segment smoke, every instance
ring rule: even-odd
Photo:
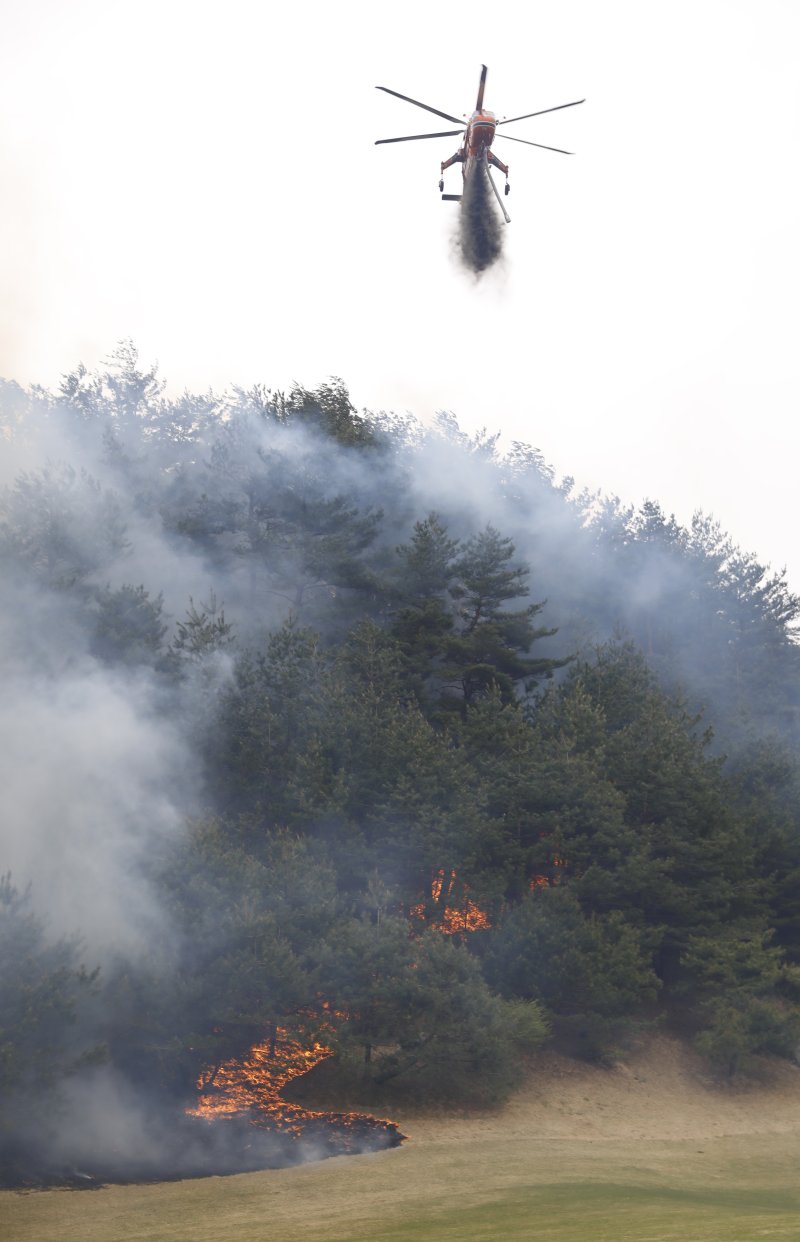
[[[0,552],[3,558],[4,589],[0,601],[0,675],[4,688],[0,712],[0,780],[4,793],[0,872],[10,871],[16,885],[23,890],[30,884],[33,906],[52,936],[82,936],[86,962],[94,967],[121,954],[137,958],[169,934],[169,917],[152,891],[145,864],[155,843],[175,838],[200,791],[201,779],[177,711],[167,709],[164,687],[144,660],[107,662],[95,656],[100,608],[109,582],[145,580],[157,598],[161,586],[179,581],[174,553],[133,513],[129,498],[102,486],[85,469],[94,463],[87,435],[67,444],[54,434],[47,444],[11,442],[7,457],[25,472],[0,497]],[[77,468],[49,466],[45,453],[51,447],[69,450]],[[206,580],[195,573],[192,586],[202,596]],[[139,560],[143,547],[149,555],[147,571]]]
[[[461,205],[458,241],[461,261],[467,269],[479,276],[499,260],[502,252],[502,224],[496,208],[488,172],[481,163],[465,182]]]
[[[337,1155],[369,1152],[399,1145],[404,1137],[394,1124],[364,1116],[337,1114],[312,1115],[300,1133],[276,1130],[254,1111],[219,1117],[212,1121],[178,1113],[163,1100],[126,1080],[106,1065],[84,1073],[66,1088],[60,1116],[55,1118],[44,1143],[40,1132],[27,1135],[31,1148],[27,1163],[20,1161],[20,1167],[47,1184],[62,1182],[78,1187],[94,1186],[105,1181],[167,1180],[229,1174],[296,1165]]]
[[[364,452],[320,434],[313,420],[275,418],[248,393],[165,402],[129,349],[108,384],[84,376],[76,399],[59,402],[0,383],[0,425],[8,433],[0,466],[0,551],[7,556],[0,616],[0,671],[6,688],[0,715],[0,774],[6,794],[1,871],[10,866],[20,887],[32,881],[34,899],[56,933],[83,932],[89,961],[151,941],[165,923],[138,867],[155,841],[173,837],[204,795],[188,722],[212,719],[214,685],[230,675],[231,661],[220,653],[203,667],[205,676],[170,698],[152,664],[99,658],[91,629],[98,605],[94,593],[143,584],[152,601],[162,597],[166,645],[189,604],[216,596],[242,645],[256,644],[290,614],[328,634],[346,619],[348,563],[337,581],[327,572],[338,557],[380,574],[417,519],[435,509],[460,540],[491,522],[515,541],[518,560],[529,564],[531,599],[548,601],[542,624],[560,627],[547,653],[565,656],[582,644],[606,639],[620,625],[658,651],[660,616],[687,630],[687,640],[670,657],[686,685],[697,687],[716,658],[697,638],[708,619],[691,605],[698,592],[715,589],[705,564],[724,539],[708,524],[669,542],[670,527],[637,540],[623,529],[630,516],[618,503],[592,506],[558,483],[536,451],[519,445],[500,461],[492,437],[469,438],[446,414],[434,430],[375,420],[380,446]],[[478,275],[499,258],[502,229],[486,175],[471,178],[461,209],[463,262]],[[371,512],[375,529],[358,552],[359,522]],[[108,426],[122,451],[108,458]],[[55,457],[68,463],[66,472],[47,464]]]
[[[5,697],[0,713],[0,778],[4,793],[3,865],[23,884],[33,881],[33,899],[52,932],[65,935],[77,931],[85,938],[88,953],[95,962],[117,952],[137,956],[169,929],[169,921],[145,881],[142,864],[153,844],[176,835],[183,820],[179,802],[189,785],[190,759],[175,727],[157,713],[157,698],[147,680],[113,675],[88,659],[57,677],[5,678]]]

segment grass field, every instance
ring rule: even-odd
[[[365,1238],[378,1242],[480,1242],[491,1239],[538,1239],[568,1242],[746,1242],[800,1239],[800,1075],[742,1095],[719,1094],[687,1078],[681,1067],[651,1060],[636,1073],[625,1068],[609,1073],[568,1068],[532,1082],[504,1111],[488,1117],[402,1118],[411,1140],[400,1149],[361,1157],[343,1157],[293,1169],[175,1183],[91,1190],[0,1194],[0,1237],[5,1242],[282,1242],[338,1242]]]
[[[713,1139],[700,1154],[690,1142],[583,1143],[578,1140],[483,1146],[423,1143],[375,1156],[344,1158],[305,1168],[161,1185],[3,1195],[0,1199],[0,1236],[9,1242],[140,1242],[330,1242],[347,1239],[373,1239],[378,1242],[481,1242],[485,1239],[551,1239],[556,1242],[747,1242],[759,1239],[800,1239],[800,1191],[797,1187],[797,1141],[783,1136]]]

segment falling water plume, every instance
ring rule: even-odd
[[[479,165],[465,183],[460,212],[459,247],[462,264],[478,277],[500,258],[502,250],[502,224],[495,205],[487,171]]]

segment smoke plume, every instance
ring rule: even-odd
[[[463,265],[478,276],[493,265],[502,255],[502,225],[493,200],[493,194],[486,169],[479,165],[474,174],[466,179],[461,206],[459,240],[460,255]]]

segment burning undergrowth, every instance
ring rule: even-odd
[[[460,212],[458,246],[460,262],[478,277],[500,259],[502,252],[502,224],[494,203],[492,190],[486,170],[478,167],[465,183]]]
[[[278,1026],[269,1039],[252,1047],[245,1055],[206,1068],[198,1079],[196,1104],[182,1111],[138,1095],[102,1070],[83,1084],[70,1101],[70,1116],[81,1124],[67,1136],[61,1128],[49,1146],[18,1144],[16,1161],[4,1168],[1,1184],[9,1186],[65,1186],[87,1190],[105,1183],[131,1183],[224,1175],[297,1165],[339,1155],[355,1155],[399,1146],[405,1138],[395,1123],[360,1113],[315,1111],[282,1099],[284,1087],[333,1055],[332,1050],[315,1040],[310,1044]]]
[[[284,1087],[333,1055],[332,1050],[315,1039],[310,1046],[278,1026],[269,1041],[253,1046],[244,1058],[229,1060],[204,1072],[198,1082],[198,1102],[188,1115],[203,1118],[209,1125],[245,1119],[258,1135],[265,1134],[278,1143],[289,1158],[284,1163],[323,1158],[328,1155],[353,1154],[399,1145],[404,1137],[394,1123],[355,1112],[317,1112],[282,1099]],[[254,1138],[256,1148],[261,1139]]]

